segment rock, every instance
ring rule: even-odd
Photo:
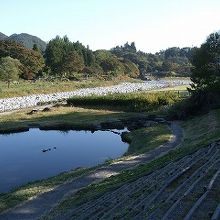
[[[39,109],[34,109],[32,110],[28,113],[26,114],[30,115],[35,114],[39,112]]]
[[[44,112],[48,112],[52,110],[51,108],[47,107],[46,107],[41,111]]]

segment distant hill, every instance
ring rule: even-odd
[[[4,34],[0,32],[0,40],[2,40],[8,37]]]
[[[37,44],[38,48],[43,51],[45,51],[46,47],[46,42],[45,42],[39,38],[35,36],[27,34],[28,33],[23,33],[19,34],[14,34],[8,37],[6,36],[8,38],[4,38],[4,40],[8,40],[15,41],[15,42],[23,44],[25,47],[30,48],[32,49],[34,44]]]

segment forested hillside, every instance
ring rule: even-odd
[[[23,45],[28,48],[32,49],[35,44],[36,44],[41,51],[45,51],[46,47],[46,42],[45,42],[39,38],[35,36],[24,33],[20,33],[22,34],[14,34],[8,37],[7,40],[14,41]]]
[[[158,53],[154,54],[149,53],[145,53],[141,51],[137,51],[134,41],[130,44],[127,43],[122,46],[118,46],[112,49],[111,48],[111,52],[117,56],[117,57],[126,59],[131,61],[137,65],[142,76],[148,77],[153,75],[154,76],[189,76],[190,70],[191,65],[189,59],[192,53],[193,48],[183,48],[173,47],[166,50],[162,50]]]
[[[143,52],[137,49],[133,41],[130,45],[127,41],[123,46],[118,46],[109,50],[102,50],[92,51],[89,47],[84,45],[78,41],[76,42],[71,42],[66,35],[62,38],[58,36],[46,43],[37,37],[27,34],[14,34],[9,37],[1,33],[0,36],[0,58],[9,57],[16,60],[16,66],[11,65],[11,69],[17,69],[16,74],[11,73],[10,76],[5,76],[7,71],[3,67],[5,60],[1,61],[0,73],[1,75],[1,80],[8,78],[6,81],[12,81],[19,77],[26,79],[35,79],[39,78],[52,79],[56,78],[64,80],[78,80],[84,78],[94,77],[108,79],[119,76],[123,76],[125,75],[134,78],[138,78],[147,79],[170,76],[190,76],[190,69],[191,67],[190,58],[194,49],[190,48],[184,48],[172,47],[154,54]],[[19,61],[21,65],[17,65]],[[11,59],[9,63],[13,62]],[[15,77],[14,75],[19,75]]]
[[[0,40],[2,40],[8,37],[4,34],[0,32]]]

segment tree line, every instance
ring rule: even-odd
[[[167,76],[171,75],[176,76],[188,76],[190,73],[191,64],[189,60],[192,50],[191,48],[181,48],[173,47],[155,54],[145,53],[137,50],[134,42],[115,47],[110,50],[102,50],[92,51],[89,46],[85,46],[79,42],[71,42],[67,36],[61,37],[57,36],[48,43],[45,51],[41,51],[35,43],[33,49],[29,49],[16,42],[4,40],[0,41],[0,80],[11,79],[7,82],[20,78],[27,79],[35,79],[40,77],[55,78],[59,78],[71,80],[76,80],[82,77],[88,77],[92,76],[99,77],[110,78],[121,75],[127,75],[134,78],[141,77],[143,78],[148,75],[161,76]]]

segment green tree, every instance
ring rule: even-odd
[[[62,73],[68,73],[70,75],[72,73],[76,72],[80,72],[82,71],[84,66],[83,59],[81,56],[80,57],[76,51],[72,51],[70,52],[64,57],[62,65]]]
[[[45,53],[46,65],[51,68],[52,72],[52,73],[56,74],[60,72],[61,70],[61,68],[62,62],[68,48],[65,48],[65,41],[67,41],[67,39],[63,39],[58,36],[54,39],[50,40],[46,48]]]
[[[11,58],[12,57],[7,56],[0,59],[0,80],[7,82],[8,86],[9,89],[10,85],[10,82],[16,80],[18,80],[19,76],[21,72],[20,66],[21,68],[21,62],[20,64],[19,60]]]
[[[95,52],[96,56],[97,63],[100,65],[103,70],[105,74],[105,75],[112,76],[116,76],[122,74],[124,74],[124,67],[122,63],[121,63],[117,57],[110,52],[105,50],[100,50]]]
[[[44,65],[44,59],[41,53],[37,51],[35,51],[31,49],[25,48],[24,46],[14,42],[6,41],[0,41],[0,58],[10,56],[11,58],[19,60],[22,65],[22,71],[21,76],[26,79],[31,79],[33,78],[43,69]]]
[[[207,39],[207,41],[203,44],[202,44],[200,48],[195,49],[194,54],[191,60],[193,66],[192,71],[192,75],[191,79],[193,83],[193,88],[197,90],[210,91],[220,91],[220,35],[217,33],[212,33]]]
[[[61,39],[58,35],[56,38],[51,40],[48,44],[45,53],[46,65],[53,71],[51,72],[58,75],[62,75],[65,73],[78,72],[82,71],[84,65],[87,66],[92,66],[95,62],[94,55],[92,51],[87,47],[83,46],[80,42],[70,42],[66,35],[62,38]]]

